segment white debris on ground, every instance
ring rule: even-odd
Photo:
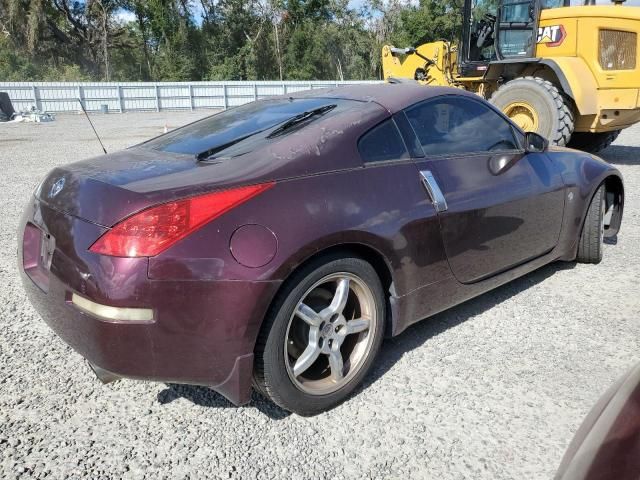
[[[0,126],[9,123],[37,123],[50,122],[55,120],[55,114],[43,111],[34,106],[31,107],[19,112],[15,111],[11,100],[7,92],[0,92]]]
[[[13,115],[11,119],[6,122],[2,122],[2,124],[11,123],[39,123],[50,122],[54,121],[56,117],[54,113],[46,112],[39,110],[34,107],[30,110],[26,110],[22,112],[18,112]]]
[[[0,238],[0,478],[168,478],[272,478],[295,479],[324,478],[551,479],[568,444],[589,409],[610,384],[640,358],[640,254],[640,125],[626,131],[601,155],[620,169],[625,177],[626,201],[622,230],[615,245],[605,245],[604,261],[599,265],[553,264],[413,327],[385,344],[366,385],[344,404],[312,419],[289,415],[257,395],[248,407],[236,408],[220,396],[204,388],[125,380],[105,386],[97,381],[82,359],[50,331],[26,300],[17,272],[16,233],[19,215],[40,178],[52,167],[102,153],[84,116],[60,115],[54,123],[13,125],[0,129],[1,188],[4,223]],[[120,149],[207,114],[199,111],[191,113],[158,113],[91,116],[109,152]]]

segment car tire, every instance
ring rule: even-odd
[[[600,185],[593,197],[585,218],[582,232],[579,241],[576,261],[582,263],[586,263],[597,264],[601,262],[603,254],[604,234],[604,211],[605,207],[604,196],[604,185]]]
[[[284,409],[305,416],[314,415],[327,410],[342,402],[362,381],[371,367],[382,343],[384,332],[386,303],[381,282],[374,268],[366,261],[357,257],[342,257],[334,255],[316,259],[292,275],[277,296],[264,322],[255,348],[254,383],[258,390]]]
[[[569,141],[574,128],[574,117],[570,100],[566,99],[554,84],[549,81],[539,77],[528,76],[509,81],[498,88],[489,101],[525,130],[532,130],[546,138],[553,144],[563,146]]]
[[[573,148],[592,153],[596,153],[605,149],[615,141],[621,132],[621,130],[614,130],[616,131],[595,133],[585,132],[574,132],[567,146]]]

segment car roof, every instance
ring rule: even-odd
[[[338,86],[330,88],[310,90],[289,95],[290,97],[297,98],[313,96],[314,97],[335,98],[367,102],[371,101],[379,104],[392,113],[399,111],[421,101],[438,96],[453,94],[478,98],[476,95],[457,88],[447,87],[426,86],[416,83],[380,83],[378,84],[358,84]]]

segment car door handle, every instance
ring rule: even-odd
[[[438,184],[431,171],[427,170],[420,171],[421,180],[428,193],[435,208],[437,212],[442,212],[447,210],[448,206],[445,198]]]

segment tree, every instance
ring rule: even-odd
[[[421,0],[416,4],[407,0],[364,0],[357,10],[350,6],[349,0],[0,0],[0,78],[17,80],[56,79],[135,80],[179,80],[348,79],[380,78],[380,54],[382,45],[413,46],[440,38],[455,39],[459,36],[460,18],[451,0]]]
[[[399,16],[399,24],[390,39],[403,46],[413,46],[441,39],[453,40],[459,37],[461,22],[461,16],[459,10],[452,6],[448,0],[420,0],[419,4],[402,9]]]

